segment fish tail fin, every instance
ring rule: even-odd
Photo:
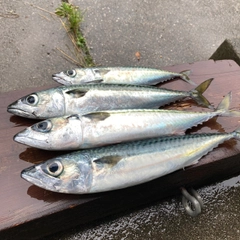
[[[230,91],[223,99],[219,104],[216,110],[218,111],[222,111],[224,112],[228,111],[230,104],[232,96],[232,94]]]
[[[232,117],[240,117],[240,111],[229,110],[230,105],[232,97],[232,93],[230,91],[223,99],[219,104],[216,110],[217,111],[219,112],[221,116]]]
[[[213,107],[207,99],[202,95],[207,89],[211,83],[213,79],[214,78],[211,78],[203,82],[194,89],[191,91],[190,92],[191,97],[200,105],[210,108],[214,108]]]
[[[183,80],[191,84],[196,86],[198,84],[195,83],[191,80],[190,80],[189,76],[191,72],[191,70],[183,70],[185,71],[181,71],[180,74],[182,76],[180,76],[182,80]]]
[[[236,129],[233,133],[235,138],[239,140],[240,140],[240,127]]]

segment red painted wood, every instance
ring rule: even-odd
[[[35,88],[0,94],[0,182],[1,186],[0,203],[0,239],[32,239],[52,233],[114,213],[168,196],[179,192],[179,186],[198,186],[240,173],[240,161],[238,160],[240,151],[240,142],[231,140],[223,144],[206,156],[196,165],[142,185],[117,191],[91,195],[72,195],[53,193],[34,186],[20,178],[21,170],[31,165],[48,159],[62,153],[45,151],[29,147],[16,143],[12,140],[15,134],[36,121],[11,115],[6,111],[8,104],[23,96],[44,88]],[[190,78],[198,84],[207,79],[213,77],[214,81],[204,95],[216,106],[230,90],[233,94],[231,108],[240,110],[240,68],[235,62],[228,60],[214,62],[210,60],[201,62],[166,67],[165,70],[176,71],[191,70]],[[232,131],[239,126],[239,118],[220,117],[216,120],[211,120],[201,126],[193,128],[189,133],[203,132]],[[171,105],[167,108],[176,108],[186,110],[209,110],[196,106],[193,101],[190,100]],[[178,79],[162,85],[163,87],[184,90],[189,90],[194,87]]]

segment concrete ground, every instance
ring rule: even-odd
[[[58,18],[54,17],[50,14],[37,8],[38,6],[51,12],[54,12],[55,8],[61,4],[61,1],[45,1],[41,0],[30,1],[34,6],[24,1],[10,0],[0,0],[0,44],[1,48],[0,55],[0,64],[1,68],[0,83],[0,91],[2,92],[34,86],[46,85],[52,84],[51,74],[62,69],[68,68],[74,65],[64,59],[61,54],[57,49],[66,49],[66,45],[71,47],[71,43],[68,38]]]
[[[127,65],[148,66],[160,68],[166,65],[171,65],[208,59],[220,44],[227,38],[238,36],[240,28],[238,23],[240,7],[240,2],[236,0],[225,1],[227,0],[193,1],[188,0],[176,1],[156,0],[152,1],[148,0],[141,1],[133,0],[118,1],[114,0],[106,0],[102,1],[92,0],[74,0],[73,2],[86,10],[85,19],[83,29],[93,57],[98,64],[114,66],[117,65]],[[135,56],[135,52],[141,52],[141,57],[139,62]]]
[[[85,12],[82,30],[85,36],[92,55],[96,64],[106,66],[141,66],[161,68],[163,66],[207,60],[222,42],[227,38],[238,37],[240,30],[239,20],[240,2],[236,0],[205,0],[201,1],[183,0],[178,1],[154,0],[126,0],[122,1],[110,0],[99,1],[95,0],[73,0],[72,3],[79,6]],[[0,64],[1,68],[0,81],[0,93],[28,87],[52,84],[51,75],[56,72],[68,69],[76,65],[64,59],[58,49],[62,49],[71,55],[71,44],[59,20],[47,12],[54,12],[55,8],[61,4],[60,0],[45,1],[41,0],[32,0],[30,5],[27,1],[7,0],[0,0]],[[222,230],[224,215],[215,211],[205,216],[211,218],[210,222],[205,218],[196,224],[195,233],[191,231],[191,238],[188,233],[189,223],[184,213],[171,211],[173,205],[178,207],[174,199],[167,204],[163,203],[164,213],[161,219],[168,214],[167,222],[162,223],[153,207],[145,211],[146,214],[150,214],[146,224],[144,212],[135,215],[131,214],[116,221],[112,224],[106,224],[99,228],[94,228],[90,233],[100,239],[103,232],[111,225],[111,239],[127,239],[127,235],[132,237],[128,239],[140,239],[142,235],[146,239],[147,231],[155,233],[153,239],[157,239],[158,233],[173,240],[176,233],[181,233],[181,229],[185,230],[179,239],[192,239],[193,235],[197,239],[215,239],[214,234]],[[228,225],[224,227],[223,239],[231,239],[235,236],[239,236],[239,231],[230,224],[232,215],[228,215]],[[55,239],[81,239],[76,237],[81,235],[74,233],[69,237],[59,235]],[[119,227],[131,221],[133,222],[132,229]],[[139,231],[141,221],[146,225],[145,232]],[[239,211],[234,211],[235,218],[239,218]],[[236,188],[232,194],[228,192],[228,198],[236,193]],[[163,224],[164,228],[157,228],[158,223]],[[177,226],[176,231],[170,231]],[[168,233],[167,237],[164,232]]]
[[[83,27],[82,29],[87,41],[96,64],[108,66],[144,66],[161,68],[162,66],[171,65],[208,59],[216,49],[226,38],[237,37],[240,29],[239,21],[240,2],[236,0],[226,0],[192,1],[188,0],[178,1],[148,1],[127,0],[123,1],[109,0],[100,1],[94,0],[74,0],[73,3],[85,11]],[[0,44],[1,48],[0,55],[1,74],[0,79],[0,92],[32,86],[51,84],[51,74],[75,66],[63,58],[61,53],[56,49],[62,49],[70,55],[69,50],[72,46],[58,19],[40,8],[52,12],[61,4],[60,0],[45,1],[41,0],[32,0],[30,5],[27,1],[7,0],[0,0]],[[139,62],[136,56],[137,51],[141,56]]]

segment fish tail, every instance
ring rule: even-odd
[[[191,70],[183,70],[185,71],[181,71],[180,74],[181,79],[191,84],[196,86],[198,84],[195,83],[191,80],[190,80],[189,76],[191,72]]]
[[[207,89],[211,83],[213,79],[214,78],[211,78],[203,82],[194,89],[195,90],[190,91],[190,95],[198,104],[209,108],[213,108],[213,107],[207,99],[202,95]]]
[[[239,141],[240,139],[240,127],[236,129],[233,133],[234,134],[234,138],[238,139]]]
[[[216,110],[217,111],[219,112],[219,115],[229,117],[240,117],[240,111],[229,110],[230,105],[232,97],[232,93],[230,91],[223,99],[218,106]]]

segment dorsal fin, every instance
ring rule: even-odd
[[[102,76],[107,74],[107,73],[111,71],[110,69],[100,68],[98,69],[97,69]]]

